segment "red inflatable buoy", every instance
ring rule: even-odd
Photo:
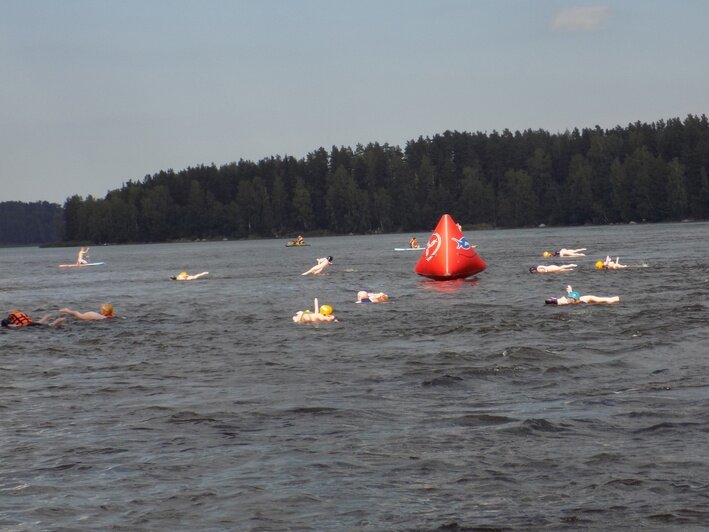
[[[486,269],[486,264],[467,240],[450,215],[444,214],[427,242],[425,251],[418,262],[414,270],[418,274],[436,280],[448,280],[465,278],[476,274]]]

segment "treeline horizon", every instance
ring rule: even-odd
[[[597,127],[552,134],[543,130],[475,132],[452,131],[408,141],[404,148],[376,143],[346,147],[319,148],[302,158],[274,156],[254,162],[243,159],[218,167],[211,163],[178,171],[163,170],[108,192],[104,198],[70,196],[63,205],[63,227],[57,228],[64,242],[118,243],[227,238],[278,237],[300,233],[346,234],[350,233],[409,232],[433,227],[442,213],[449,213],[462,224],[506,228],[521,227],[696,220],[709,219],[709,122],[704,114],[605,129]]]
[[[0,245],[26,245],[58,241],[63,235],[62,230],[64,223],[64,211],[61,205],[44,201],[33,202],[7,201],[0,203]]]

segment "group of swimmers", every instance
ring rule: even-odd
[[[296,323],[312,323],[333,322],[337,321],[336,316],[333,314],[334,310],[330,305],[319,305],[317,298],[314,301],[314,311],[306,310],[297,312],[291,319]],[[374,293],[360,290],[357,294],[357,299],[356,303],[384,303],[389,300],[389,296],[382,292]]]
[[[543,265],[533,266],[529,268],[529,273],[560,273],[572,271],[579,265],[575,264],[568,264],[556,265],[552,264],[550,265]],[[627,268],[628,265],[621,264],[618,256],[614,262],[608,255],[603,261],[600,260],[595,263],[595,268],[601,270],[614,270]]]
[[[291,318],[296,323],[314,323],[333,322],[337,321],[336,317],[333,313],[333,308],[329,305],[325,305],[319,306],[317,298],[314,301],[314,311],[309,310],[299,311]],[[384,303],[389,300],[389,296],[382,292],[370,292],[362,290],[357,292],[357,298],[356,303]],[[316,275],[320,274],[329,266],[333,263],[333,257],[330,256],[316,259],[316,265],[300,275]]]
[[[7,328],[18,328],[32,326],[46,326],[55,327],[61,325],[66,320],[66,316],[53,317],[51,312],[35,322],[27,313],[17,309],[12,309],[6,318],[0,322],[1,326]],[[564,305],[581,303],[592,304],[607,304],[620,302],[619,296],[609,296],[581,295],[568,284],[565,296],[545,299],[546,304]],[[315,298],[313,311],[307,310],[297,312],[292,318],[295,323],[316,323],[337,321],[333,309],[330,305],[319,305]],[[97,312],[91,311],[82,312],[63,307],[59,312],[80,320],[102,320],[116,317],[111,303],[103,303]],[[574,270],[578,264],[568,264],[556,265],[552,264],[529,267],[529,273],[560,273]],[[383,303],[389,300],[388,295],[382,292],[368,292],[363,290],[357,292],[357,303]],[[569,249],[563,248],[553,252],[544,251],[544,258],[557,257],[583,257],[587,248]],[[303,276],[320,274],[333,263],[333,256],[317,258],[315,266],[302,273]],[[609,255],[603,261],[599,260],[595,264],[596,269],[604,269],[613,270],[627,268],[628,266],[620,263],[619,256],[613,261]],[[207,271],[192,275],[184,271],[169,278],[180,282],[199,279],[209,274]],[[77,254],[77,264],[86,264],[89,248],[82,247]],[[412,237],[408,245],[413,248],[419,247],[416,237]]]
[[[566,295],[556,298],[547,298],[544,303],[549,304],[562,305],[583,303],[588,304],[607,304],[618,303],[620,300],[619,296],[609,296],[611,297],[587,295],[582,296],[569,285],[566,288]],[[534,266],[529,268],[529,273],[560,273],[572,271],[579,265],[575,264],[566,264],[556,265],[552,264]],[[585,256],[586,248],[570,249],[563,248],[553,252],[545,251],[542,256],[546,258],[555,257],[581,257]],[[595,263],[595,268],[601,270],[601,269],[614,270],[626,268],[627,266],[620,263],[619,256],[614,262],[609,255],[602,261],[600,260]]]
[[[43,326],[56,327],[61,325],[66,321],[66,317],[70,316],[83,321],[97,321],[116,317],[112,303],[102,303],[97,311],[79,311],[68,308],[60,308],[58,313],[68,315],[65,316],[54,317],[52,313],[47,314],[38,320],[33,320],[30,315],[25,312],[18,309],[12,309],[6,317],[0,322],[0,326],[4,328],[14,329],[26,327]],[[202,272],[197,274],[191,275],[184,271],[170,278],[182,281],[199,279],[209,274],[209,272]],[[81,247],[77,254],[76,265],[82,265],[88,264],[88,259],[89,247]]]

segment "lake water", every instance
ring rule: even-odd
[[[482,528],[519,529],[705,529],[709,524],[709,313],[709,223],[467,232],[489,268],[472,280],[442,283],[424,280],[412,272],[419,253],[392,251],[407,243],[411,234],[313,238],[309,247],[286,248],[281,240],[93,247],[90,258],[107,264],[79,271],[57,269],[56,264],[73,261],[76,249],[0,248],[0,311],[19,307],[35,318],[63,306],[94,311],[103,301],[112,301],[121,319],[90,323],[69,319],[61,329],[0,330],[0,530],[462,530]],[[530,275],[527,268],[544,262],[543,250],[588,247],[575,273]],[[559,307],[544,304],[544,298],[563,295],[567,283],[583,294],[620,295],[620,305]],[[318,326],[296,325],[289,319],[295,311],[310,307],[314,297],[333,306],[339,322]],[[355,305],[356,290],[387,291],[392,301],[381,305]],[[608,253],[633,267],[618,271],[596,271],[592,265]],[[328,254],[335,262],[321,277],[298,275]],[[211,271],[206,280],[176,283],[167,278],[181,271]]]

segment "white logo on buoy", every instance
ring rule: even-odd
[[[427,262],[433,259],[440,248],[442,240],[438,233],[434,232],[429,239],[427,243],[425,255]]]

